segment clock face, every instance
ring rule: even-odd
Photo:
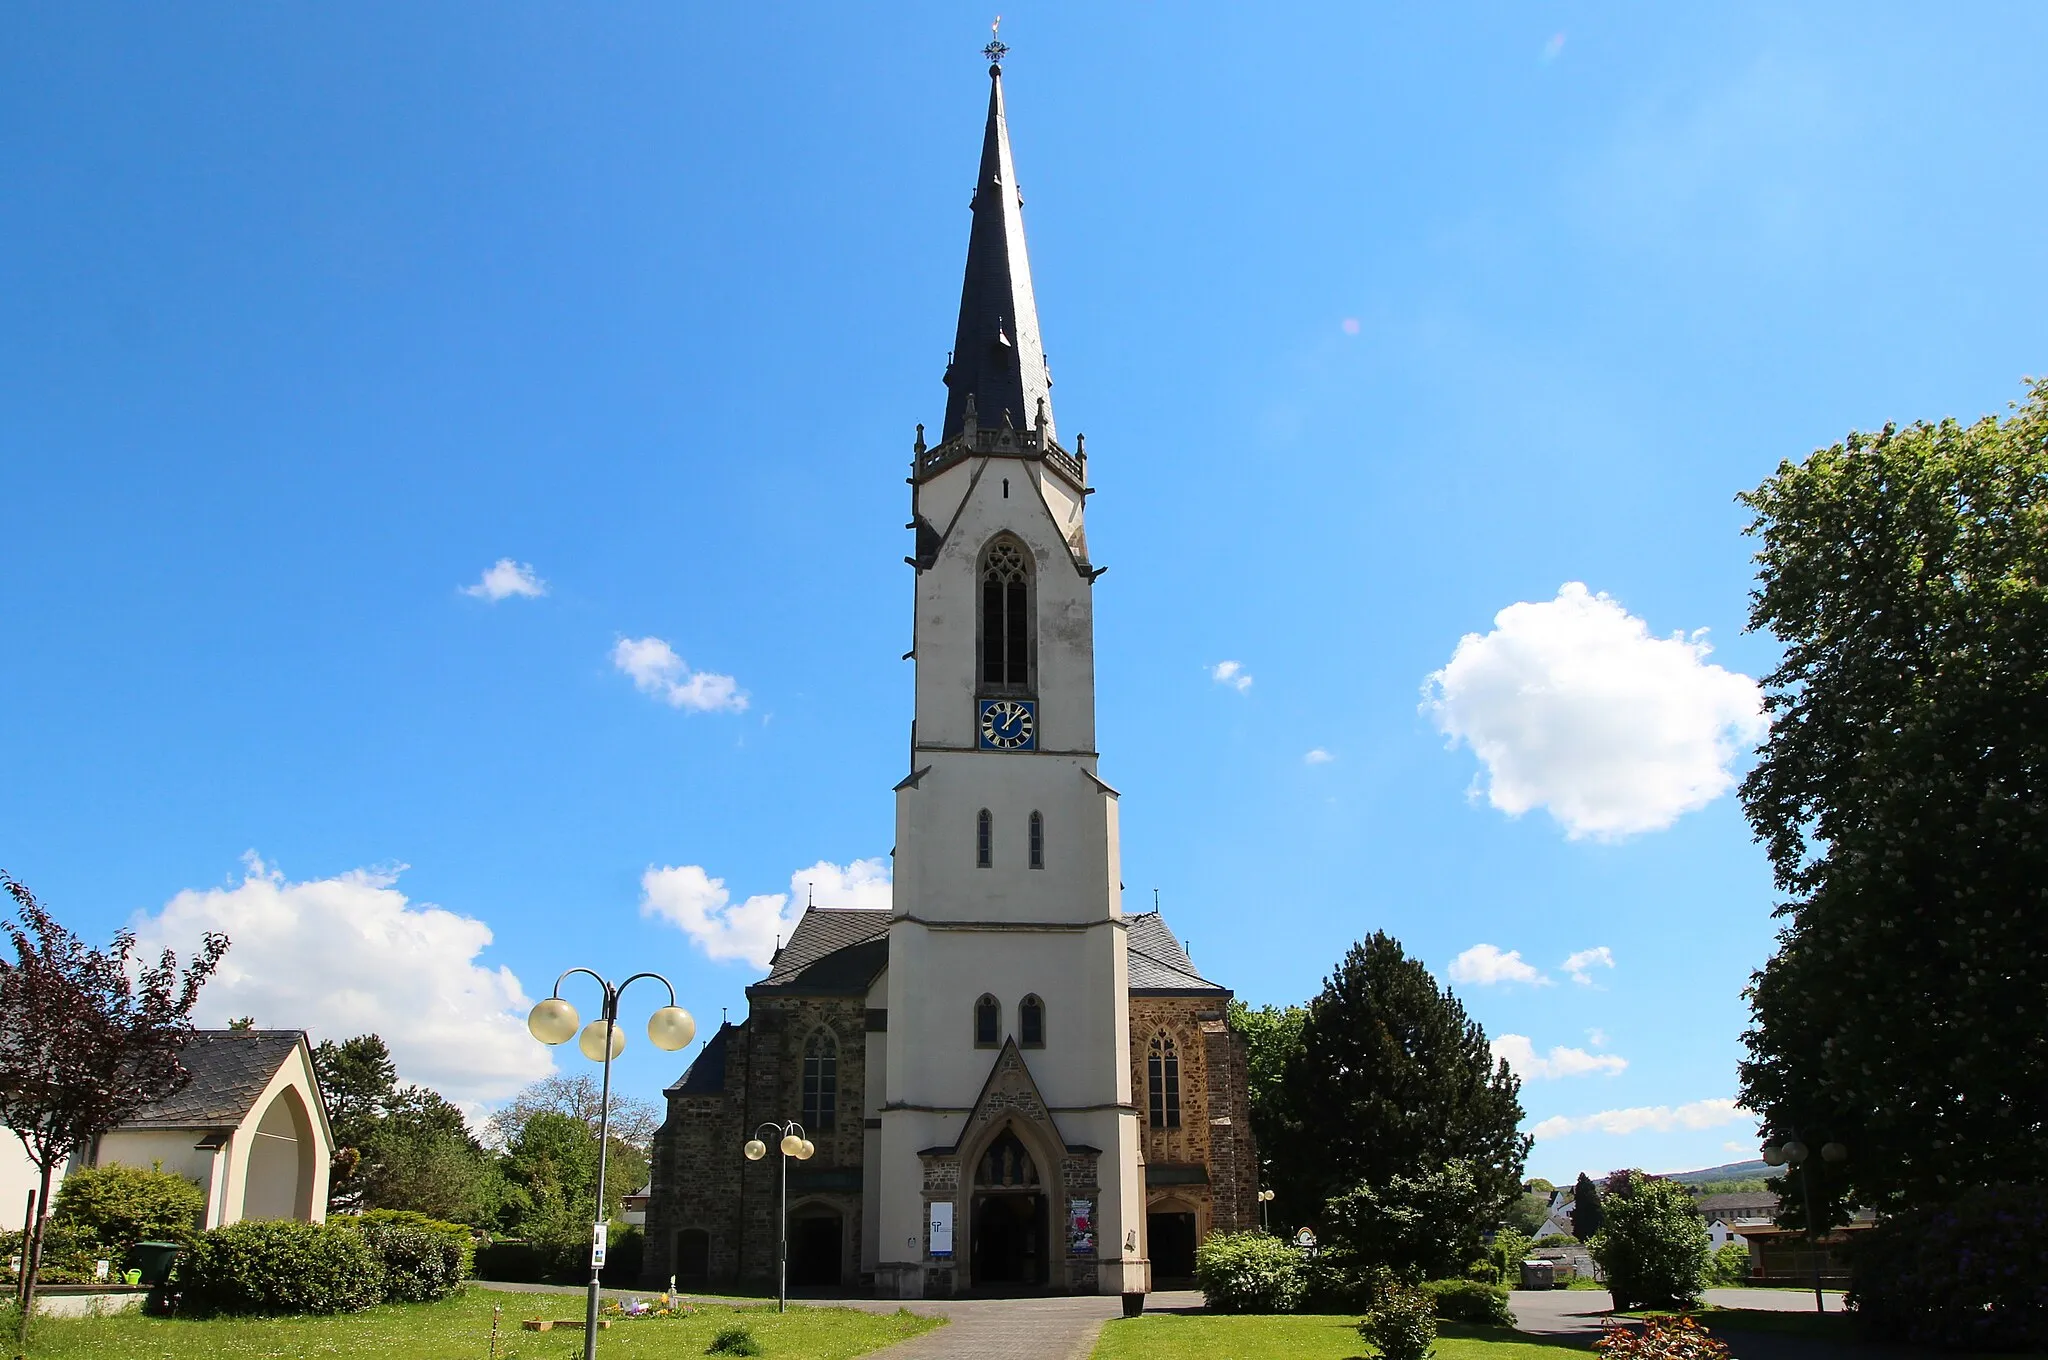
[[[1031,750],[1035,743],[1035,713],[1032,701],[1007,699],[981,701],[979,728],[981,748],[987,750]]]

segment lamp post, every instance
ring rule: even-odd
[[[778,1222],[778,1312],[786,1311],[787,1285],[787,1200],[788,1164],[791,1159],[808,1160],[815,1152],[815,1146],[805,1135],[802,1126],[795,1121],[780,1123],[770,1121],[758,1126],[755,1137],[744,1146],[744,1154],[750,1161],[760,1161],[768,1152],[768,1143],[761,1137],[765,1133],[774,1136],[781,1156]]]
[[[1275,1198],[1275,1193],[1271,1188],[1259,1190],[1257,1197],[1260,1205],[1262,1232],[1270,1233],[1268,1217],[1268,1205]]]
[[[668,1005],[654,1011],[648,1022],[648,1038],[658,1048],[669,1052],[685,1048],[696,1034],[694,1018],[676,1004],[674,989],[667,979],[653,972],[636,973],[615,986],[595,971],[578,967],[559,975],[551,997],[536,1004],[529,1014],[528,1029],[537,1040],[554,1047],[577,1035],[580,1018],[572,1005],[559,997],[561,984],[578,972],[594,979],[603,991],[601,1016],[582,1029],[577,1046],[584,1056],[603,1065],[598,1134],[599,1152],[591,1249],[591,1271],[586,1304],[584,1360],[595,1360],[601,1271],[604,1261],[608,1225],[605,1207],[605,1180],[607,1168],[610,1063],[625,1049],[625,1035],[617,1024],[620,994],[643,977],[661,981],[668,992]]]
[[[1822,1288],[1821,1249],[1819,1241],[1820,1226],[1816,1213],[1811,1183],[1812,1171],[1807,1167],[1812,1151],[1794,1136],[1779,1144],[1767,1144],[1761,1150],[1762,1159],[1770,1166],[1789,1164],[1798,1170],[1807,1222],[1816,1310],[1825,1312]],[[1836,1165],[1846,1162],[1849,1154],[1844,1143],[1830,1141],[1820,1148],[1821,1161]]]

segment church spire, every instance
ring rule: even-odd
[[[941,439],[957,437],[971,413],[979,425],[1000,427],[1006,420],[1020,430],[1042,424],[1046,439],[1053,436],[1049,391],[1051,384],[1040,335],[1022,223],[1021,204],[1005,119],[1000,63],[992,61],[990,99],[977,183],[972,204],[973,216],[955,345],[945,379],[949,390]],[[990,56],[1001,55],[992,42]]]

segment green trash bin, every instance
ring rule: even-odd
[[[157,1241],[135,1242],[128,1254],[129,1264],[141,1272],[141,1284],[158,1290],[166,1283],[174,1260],[181,1248],[177,1243]]]

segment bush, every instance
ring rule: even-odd
[[[415,1229],[429,1233],[453,1246],[458,1253],[459,1278],[469,1278],[475,1273],[476,1233],[469,1225],[436,1219],[425,1214],[407,1210],[373,1209],[361,1214],[355,1221],[367,1229],[373,1226],[395,1226]]]
[[[203,1189],[184,1178],[161,1170],[159,1166],[147,1169],[115,1165],[79,1169],[64,1179],[55,1195],[51,1218],[52,1224],[65,1226],[118,1263],[127,1248],[138,1241],[159,1240],[190,1244],[207,1203]]]
[[[1594,1347],[1604,1360],[1727,1360],[1728,1347],[1690,1316],[1651,1318],[1639,1330],[1623,1323],[1609,1323]]]
[[[1717,1249],[1709,1259],[1704,1278],[1706,1285],[1721,1287],[1735,1287],[1747,1284],[1750,1278],[1751,1255],[1747,1246],[1740,1242],[1729,1242]]]
[[[1322,1313],[1363,1313],[1370,1310],[1381,1289],[1390,1277],[1384,1269],[1360,1266],[1352,1255],[1341,1248],[1328,1248],[1300,1262],[1302,1293],[1297,1306],[1304,1310]]]
[[[80,1284],[94,1282],[95,1261],[105,1256],[96,1243],[73,1227],[52,1222],[45,1230],[39,1278],[41,1284]],[[9,1263],[23,1256],[26,1249],[26,1236],[19,1232],[0,1232],[0,1280],[19,1282],[19,1272]],[[123,1262],[117,1252],[109,1261],[116,1272]]]
[[[1196,1249],[1196,1279],[1209,1307],[1220,1313],[1272,1313],[1292,1311],[1300,1302],[1305,1282],[1300,1254],[1276,1237],[1261,1232],[1213,1233]]]
[[[745,1326],[733,1326],[720,1331],[704,1353],[708,1355],[758,1356],[762,1353],[760,1344]]]
[[[382,1263],[361,1232],[345,1223],[315,1224],[290,1220],[241,1222],[202,1233],[175,1266],[172,1283],[185,1307],[202,1313],[247,1314],[339,1313],[357,1311],[380,1302],[384,1285]]]
[[[544,1281],[549,1262],[532,1243],[516,1239],[501,1239],[479,1248],[475,1252],[472,1270],[473,1277],[481,1280],[512,1283],[536,1283]]]
[[[1581,1245],[1576,1238],[1568,1234],[1558,1234],[1552,1233],[1535,1240],[1532,1247],[1539,1248],[1576,1248]]]
[[[1514,1319],[1508,1305],[1508,1290],[1505,1286],[1491,1285],[1468,1279],[1447,1279],[1426,1282],[1420,1287],[1430,1302],[1434,1316],[1440,1319],[1513,1328]]]
[[[370,1222],[361,1224],[358,1231],[379,1260],[382,1274],[382,1302],[429,1302],[448,1297],[462,1282],[462,1249],[444,1235],[404,1224]]]
[[[1389,1282],[1381,1290],[1373,1308],[1357,1325],[1358,1333],[1382,1360],[1426,1360],[1431,1355],[1437,1331],[1429,1296],[1423,1289]]]
[[[1681,1185],[1630,1171],[1625,1182],[1603,1200],[1604,1227],[1588,1246],[1602,1269],[1618,1312],[1648,1307],[1681,1309],[1695,1301],[1707,1260],[1709,1236],[1690,1193]]]
[[[610,1228],[606,1262],[602,1271],[602,1281],[608,1287],[633,1287],[638,1286],[643,1267],[645,1247],[645,1235],[641,1227],[615,1224]]]
[[[1850,1302],[1872,1336],[1949,1348],[2028,1352],[2048,1350],[2048,1273],[2040,1264],[2048,1258],[2048,1186],[1995,1186],[1967,1190],[1953,1204],[1901,1214],[1872,1228],[1852,1250]]]

